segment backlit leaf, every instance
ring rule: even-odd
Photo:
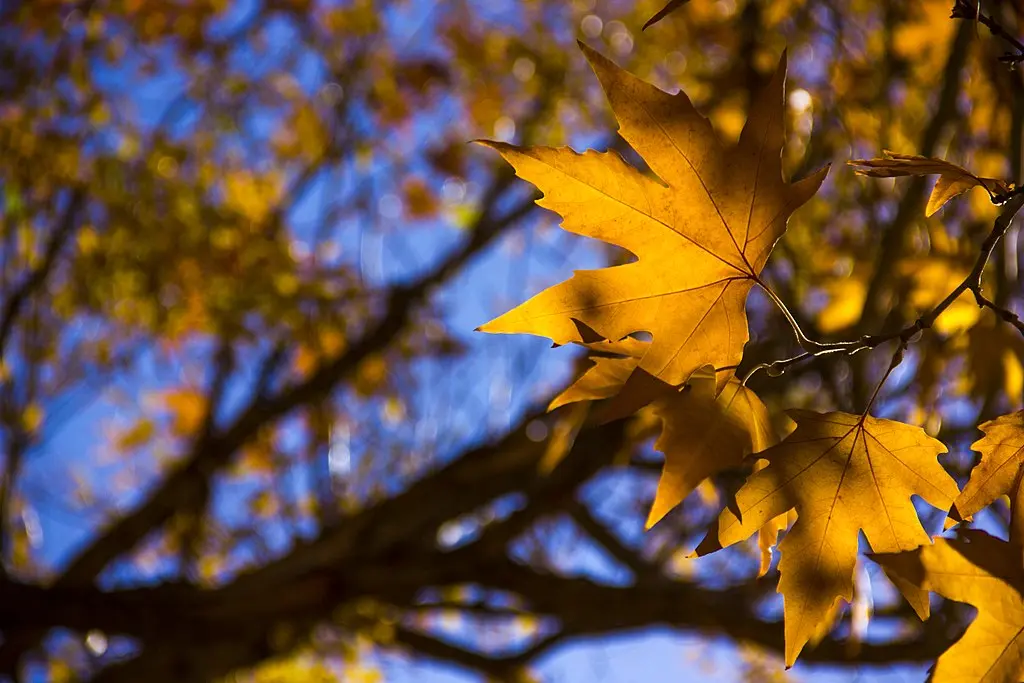
[[[979,428],[985,436],[972,444],[972,449],[981,454],[981,460],[971,473],[970,479],[954,503],[950,517],[954,519],[968,519],[1001,496],[1009,494],[1024,462],[1024,410],[1001,416],[981,424]]]
[[[690,1],[688,0],[670,0],[667,4],[645,23],[642,30],[646,30],[647,28],[660,21],[672,12],[680,8]]]
[[[716,399],[714,382],[710,376],[692,378],[685,391],[653,403],[653,410],[662,422],[662,432],[654,447],[665,455],[665,462],[653,505],[647,520],[648,529],[655,524],[684,499],[704,480],[720,471],[739,466],[745,456],[765,450],[778,441],[766,407],[752,391],[733,378]]]
[[[694,553],[704,555],[747,538],[777,516],[795,508],[798,519],[779,546],[781,554],[779,591],[784,597],[786,663],[791,666],[806,643],[824,635],[834,615],[835,602],[841,598],[851,602],[859,532],[863,531],[874,552],[894,552],[911,549],[929,541],[910,498],[916,494],[935,506],[946,510],[958,492],[955,481],[946,473],[935,457],[947,449],[919,428],[888,420],[836,412],[823,414],[794,409],[790,413],[798,428],[778,445],[763,452],[760,457],[769,461],[769,466],[750,477]]]
[[[537,203],[563,216],[563,229],[621,246],[638,256],[637,262],[598,270],[578,271],[571,279],[546,290],[479,329],[496,333],[527,333],[550,337],[557,344],[582,341],[576,319],[610,339],[621,339],[636,331],[648,331],[654,339],[637,368],[665,384],[678,387],[705,364],[718,368],[737,366],[748,335],[744,303],[791,213],[816,193],[827,168],[793,185],[783,181],[781,166],[784,115],[782,99],[787,62],[784,55],[771,81],[755,101],[738,143],[726,147],[684,94],[669,95],[621,69],[606,58],[581,44],[607,95],[620,126],[620,134],[643,157],[661,181],[639,172],[614,152],[576,152],[568,148],[520,147],[498,142],[483,143],[499,151],[514,167],[518,175],[536,185],[546,195]],[[718,377],[717,390],[724,388],[727,374]]]

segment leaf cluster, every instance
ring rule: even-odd
[[[664,467],[647,524],[653,526],[708,478],[738,468],[745,477],[692,555],[704,556],[759,534],[770,544],[796,513],[781,543],[778,590],[784,599],[786,664],[792,666],[806,645],[819,642],[834,625],[843,604],[854,601],[859,536],[923,619],[928,617],[927,590],[977,606],[981,614],[961,640],[938,659],[931,680],[1018,681],[1024,674],[1024,613],[1019,609],[1022,554],[1016,523],[1006,544],[977,531],[964,531],[957,541],[930,539],[913,496],[949,514],[947,528],[964,522],[1002,496],[1010,496],[1013,518],[1021,517],[1024,411],[981,424],[985,437],[973,446],[982,456],[963,491],[938,459],[948,448],[919,427],[870,415],[882,388],[914,342],[931,329],[963,294],[973,295],[976,306],[1023,330],[1015,314],[983,294],[982,277],[995,247],[1006,234],[1024,198],[1011,182],[981,176],[940,158],[886,152],[882,158],[849,161],[859,174],[875,177],[939,176],[924,212],[930,217],[956,196],[979,186],[1001,210],[966,276],[910,324],[894,332],[867,334],[858,339],[822,342],[808,336],[785,302],[760,275],[791,214],[808,202],[822,184],[827,167],[791,184],[783,176],[785,53],[769,82],[754,99],[736,143],[724,143],[683,92],[670,95],[625,71],[580,42],[615,114],[620,135],[646,166],[640,170],[615,153],[486,142],[544,194],[537,204],[560,215],[563,229],[627,249],[636,261],[598,270],[581,271],[479,328],[491,333],[529,333],[585,348],[591,365],[550,407],[581,401],[600,401],[593,419],[605,421],[648,410],[661,424],[655,448],[664,454]],[[759,370],[777,378],[798,362],[846,357],[885,345],[893,354],[861,412],[788,411],[797,426],[779,441],[768,409],[746,385]],[[778,308],[801,351],[795,356],[752,364],[745,361],[747,295],[756,284]],[[647,24],[654,23],[685,3],[672,2]]]

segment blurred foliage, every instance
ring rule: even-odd
[[[602,93],[574,42],[579,38],[639,76],[670,91],[682,87],[725,139],[738,136],[753,96],[789,46],[785,172],[796,179],[833,161],[822,190],[795,214],[764,273],[813,338],[844,339],[900,328],[942,298],[968,271],[999,209],[977,188],[926,219],[925,180],[859,178],[841,162],[893,152],[941,157],[984,177],[1019,180],[1024,103],[1020,74],[998,59],[1007,48],[982,25],[949,19],[952,1],[692,0],[641,33],[664,0],[103,0],[20,2],[0,2],[0,447],[4,617],[0,675],[43,675],[51,680],[377,680],[382,652],[403,651],[456,663],[497,680],[520,680],[536,655],[576,638],[666,623],[692,634],[726,634],[761,653],[783,647],[772,578],[757,581],[762,549],[751,539],[741,559],[682,560],[739,481],[727,473],[713,479],[647,535],[641,534],[659,470],[650,415],[594,432],[568,407],[546,416],[542,409],[571,379],[571,354],[485,338],[469,330],[576,268],[623,261],[622,253],[559,233],[555,215],[533,208],[531,190],[470,139],[623,149]],[[943,462],[964,482],[978,423],[1021,406],[1024,341],[966,296],[915,346],[878,401],[883,415],[919,425],[951,447]],[[860,410],[888,362],[866,353],[804,364],[780,378],[759,374],[750,383],[774,414],[784,407]],[[937,627],[918,630],[877,571],[857,591],[875,593],[873,618],[892,647],[827,639],[806,657],[842,666],[926,661],[949,642]],[[744,365],[793,355],[783,320],[755,294]],[[984,285],[991,299],[1012,309],[1022,293],[1015,231],[995,253]],[[748,680],[778,680],[780,661],[744,653]],[[1022,32],[1019,3],[982,2],[1016,36]],[[1009,515],[999,502],[987,522],[1006,527]],[[946,624],[965,623],[950,606]]]

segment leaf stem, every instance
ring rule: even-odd
[[[876,385],[862,413],[862,417],[867,416],[875,401],[879,394],[881,389],[895,368],[899,366],[903,360],[905,351],[910,343],[909,339],[905,339],[901,338],[887,369]]]
[[[1004,40],[1017,50],[1017,55],[1007,54],[1000,58],[1000,62],[1015,63],[1024,61],[1024,44],[1007,30],[994,18],[981,12],[979,2],[973,3],[966,0],[956,0],[951,12],[950,18],[959,19],[968,19],[985,25],[992,34]]]
[[[860,344],[855,341],[845,341],[830,343],[823,343],[811,339],[805,334],[787,305],[767,283],[758,277],[754,280],[783,314],[790,326],[799,344],[808,354],[819,355],[846,350]]]

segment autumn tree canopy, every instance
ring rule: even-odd
[[[95,0],[0,4],[0,679],[57,681],[378,680],[380,655],[443,662],[490,681],[544,680],[543,658],[587,639],[658,627],[735,644],[738,676],[760,682],[825,666],[856,673],[930,668],[932,681],[1018,682],[1024,675],[1024,335],[1017,218],[1024,147],[1024,8],[1013,2],[732,0],[652,1]]]

